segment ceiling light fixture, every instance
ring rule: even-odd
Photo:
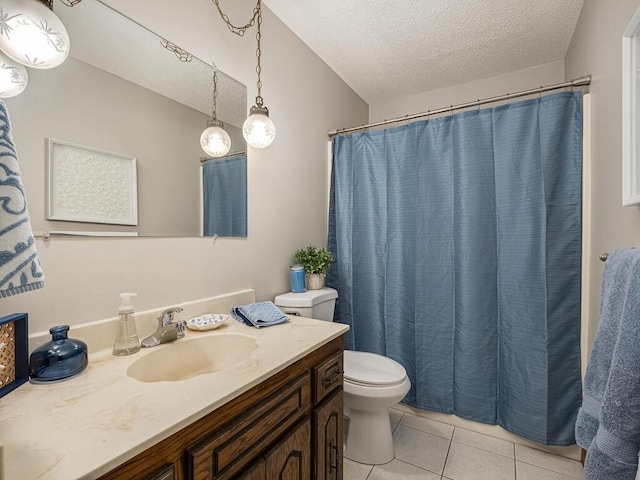
[[[200,142],[203,149],[207,154],[213,157],[221,157],[229,152],[231,145],[231,140],[229,135],[224,129],[224,124],[217,119],[217,85],[218,81],[217,70],[214,63],[213,85],[212,118],[206,122],[207,127],[201,134]]]
[[[52,68],[61,64],[68,56],[70,47],[69,36],[64,26],[58,17],[52,11],[53,0],[3,0],[0,4],[0,49],[10,58],[29,67],[41,69]]]
[[[10,98],[18,95],[24,91],[28,82],[28,77],[26,69],[23,65],[19,64],[0,52],[0,98]]]
[[[256,68],[257,78],[257,89],[256,104],[250,108],[250,114],[242,126],[243,135],[248,144],[255,148],[264,148],[269,146],[273,141],[275,137],[275,125],[269,117],[269,110],[264,104],[261,92],[262,87],[261,76],[261,25],[262,21],[261,12],[261,0],[258,0],[251,19],[249,23],[242,27],[234,26],[229,20],[228,16],[223,13],[219,5],[219,0],[212,0],[218,9],[218,11],[232,33],[243,36],[246,30],[257,23],[257,31],[256,36],[257,46],[256,50],[257,64]]]

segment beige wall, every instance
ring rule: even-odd
[[[140,295],[135,299],[135,309],[142,310],[254,287],[257,299],[271,299],[274,295],[288,290],[288,268],[295,250],[308,244],[325,245],[327,131],[337,126],[365,123],[369,108],[344,82],[266,8],[263,13],[262,60],[263,97],[277,128],[277,139],[268,149],[249,150],[248,173],[248,194],[249,235],[247,239],[166,238],[146,239],[104,239],[60,238],[37,242],[46,277],[46,287],[40,290],[0,300],[0,314],[22,311],[30,313],[30,332],[40,331],[61,323],[75,324],[115,316],[119,292],[134,291]],[[243,38],[233,36],[226,28],[210,0],[182,0],[178,10],[173,0],[111,0],[127,15],[203,59],[214,59],[220,69],[247,85],[250,103],[255,96],[255,29]],[[236,23],[244,23],[255,5],[254,0],[238,0],[222,4]]]
[[[437,109],[452,105],[471,102],[481,99],[502,95],[508,92],[514,92],[551,84],[564,81],[564,68],[562,60],[546,64],[488,78],[413,95],[391,101],[370,105],[370,121],[372,122],[401,117],[405,115]]]
[[[591,95],[591,113],[592,215],[591,220],[592,228],[588,239],[593,253],[590,262],[590,290],[583,293],[589,296],[590,327],[588,331],[587,345],[592,345],[598,320],[601,280],[603,265],[597,258],[599,253],[622,247],[640,246],[640,209],[636,207],[622,207],[621,159],[622,155],[621,130],[621,75],[622,65],[621,42],[622,34],[640,4],[640,0],[585,0],[581,15],[565,59],[565,73],[567,79],[587,74],[592,74]]]

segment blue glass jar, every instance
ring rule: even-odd
[[[306,291],[305,274],[304,268],[300,265],[292,265],[290,268],[290,273],[291,291],[294,293],[301,293]]]
[[[50,328],[49,332],[52,336],[52,340],[35,349],[30,355],[29,370],[29,374],[33,382],[49,382],[64,379],[76,375],[86,368],[88,364],[88,351],[86,343],[79,340],[67,338],[67,333],[70,327],[66,325],[61,325]]]

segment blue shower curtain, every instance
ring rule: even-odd
[[[224,236],[247,237],[247,163],[246,154],[235,154],[225,158],[208,160],[203,166],[203,236]]]
[[[531,100],[414,123],[394,128],[335,137],[329,219],[329,248],[337,258],[328,275],[328,284],[340,292],[335,320],[351,325],[346,347],[382,354],[399,361],[405,367],[413,385],[404,402],[418,408],[456,414],[469,419],[496,425],[539,443],[558,445],[574,444],[574,423],[581,400],[579,335],[580,331],[582,109],[581,93],[565,92]]]

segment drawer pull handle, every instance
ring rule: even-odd
[[[322,379],[322,384],[325,389],[334,383],[339,379],[343,372],[341,369],[339,364],[335,364],[332,368]]]
[[[337,472],[339,468],[339,461],[338,446],[335,439],[331,439],[330,450],[330,472],[336,471]]]

